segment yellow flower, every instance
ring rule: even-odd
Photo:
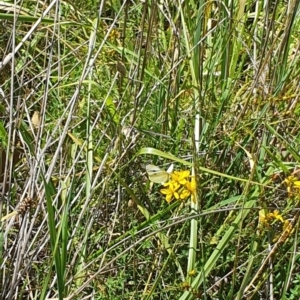
[[[284,220],[282,216],[279,212],[278,210],[274,210],[274,212],[267,213],[266,217],[265,218],[265,222],[269,224],[271,223],[273,219],[277,220],[283,223],[284,223]]]
[[[180,198],[182,200],[187,199],[190,195],[191,194],[189,190],[188,189],[184,189],[179,192]]]
[[[292,186],[296,188],[300,188],[300,182],[298,178],[294,176],[288,176],[284,181],[288,186]]]
[[[300,182],[298,178],[292,175],[293,176],[289,176],[283,181],[286,183],[287,187],[287,191],[290,197],[293,194],[297,194],[299,197]],[[296,191],[292,189],[294,189],[299,189]]]
[[[167,188],[165,188],[160,190],[161,193],[165,195],[166,195],[166,200],[169,204],[172,200],[174,196],[177,200],[180,197],[177,191],[179,189],[180,185],[179,183],[172,181],[170,181],[163,185]]]
[[[191,180],[193,181],[186,181],[185,185],[180,185],[181,187],[178,192],[179,196],[181,200],[184,200],[192,196],[192,200],[195,201],[194,196],[193,198],[196,188],[196,184],[194,179]]]
[[[185,170],[181,171],[174,171],[171,175],[172,180],[179,183],[179,184],[184,185],[185,185],[187,181],[186,177],[187,179],[190,175],[190,171],[188,170]]]
[[[190,180],[192,181],[187,181],[187,183],[185,185],[186,189],[188,189],[191,194],[194,194],[196,190],[196,181],[194,177]]]
[[[281,221],[283,224],[284,222],[283,217],[281,216],[278,210],[275,210],[273,213],[274,220],[275,219]]]
[[[180,194],[180,198],[182,199],[186,199],[191,196],[192,196],[192,201],[195,202],[195,197],[194,197],[196,189],[196,183],[195,178],[191,178],[193,179],[191,181],[187,181],[184,188]]]

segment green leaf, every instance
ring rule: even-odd
[[[0,146],[4,147],[2,148],[7,148],[8,139],[7,137],[7,133],[5,128],[2,122],[0,120]]]
[[[112,97],[108,96],[106,99],[106,106],[110,114],[113,119],[113,121],[117,124],[121,123],[120,122],[120,118],[119,114],[118,114],[114,103]]]

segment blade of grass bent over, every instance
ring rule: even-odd
[[[139,150],[137,154],[138,155],[150,154],[159,156],[182,164],[186,166],[192,167],[193,163],[184,160],[176,157],[176,156],[164,152],[150,147],[146,147]],[[248,183],[254,184],[260,186],[267,187],[266,185],[261,183],[249,180],[244,178],[236,177],[222,173],[200,166],[198,167],[200,171],[205,172],[216,175],[217,176],[228,178],[232,180]]]

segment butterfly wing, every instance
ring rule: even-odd
[[[161,184],[168,181],[169,179],[169,173],[165,171],[154,165],[147,165],[146,168],[147,173],[150,181],[155,183],[159,183]]]

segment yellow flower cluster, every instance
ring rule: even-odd
[[[300,181],[297,177],[292,175],[293,176],[288,176],[284,181],[287,187],[287,191],[289,196],[299,196],[300,194]]]
[[[284,233],[284,237],[285,239],[289,236],[293,229],[291,224],[288,220],[284,220],[284,219],[278,210],[274,210],[274,212],[267,213],[265,216],[261,215],[260,216],[259,220],[261,225],[265,225],[264,227],[268,228],[272,225],[273,221],[275,221],[275,225],[278,220],[281,224],[282,222],[282,232]],[[275,241],[279,236],[280,235],[276,235],[275,239],[272,241]]]
[[[283,218],[280,214],[278,210],[274,210],[274,212],[271,212],[266,215],[265,220],[266,218],[265,222],[269,223],[272,222],[273,218],[275,220],[279,220],[280,222],[284,223],[284,219]]]
[[[164,188],[159,191],[166,196],[166,200],[169,204],[173,199],[181,200],[184,200],[191,196],[193,201],[195,202],[195,198],[196,184],[194,176],[190,176],[190,171],[186,170],[181,170],[183,171],[174,171],[170,176],[170,181],[164,184]]]

